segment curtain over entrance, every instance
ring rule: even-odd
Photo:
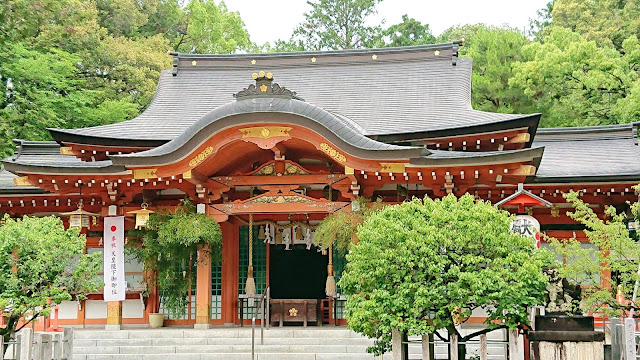
[[[272,246],[270,250],[270,281],[272,298],[277,299],[321,299],[325,298],[325,286],[327,275],[327,271],[328,257],[317,251],[315,246],[308,250],[305,245],[293,245],[290,250],[286,250],[284,246]]]

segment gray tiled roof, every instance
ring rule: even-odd
[[[68,173],[72,172],[81,173],[86,171],[95,172],[103,172],[116,173],[124,170],[124,168],[113,166],[111,160],[95,161],[90,162],[82,160],[74,156],[60,154],[60,145],[55,142],[47,141],[33,141],[15,140],[19,145],[17,150],[14,156],[7,158],[2,161],[7,170],[18,173],[24,169],[28,169],[28,172],[36,173],[40,170],[46,173]]]
[[[175,138],[207,113],[233,100],[232,94],[252,84],[251,74],[259,70],[272,71],[275,82],[294,91],[307,102],[333,113],[351,119],[364,135],[398,134],[460,128],[513,120],[529,116],[481,112],[471,109],[471,77],[472,61],[468,58],[455,59],[458,65],[452,65],[451,44],[448,52],[443,51],[439,56],[434,56],[433,47],[386,49],[308,54],[204,55],[179,55],[176,59],[179,65],[176,77],[169,70],[162,72],[156,94],[150,106],[137,118],[121,123],[88,128],[56,131],[83,136],[126,140],[167,141]],[[250,65],[251,58],[258,58],[258,65]],[[375,62],[370,58],[372,53],[378,54]],[[311,56],[318,57],[318,63],[311,62]],[[199,64],[191,67],[192,59]]]
[[[36,187],[30,186],[16,186],[13,181],[17,176],[8,171],[4,169],[0,169],[0,194],[24,194],[43,193],[46,192]]]
[[[636,144],[634,133],[636,130],[632,124],[606,126],[573,128],[539,129],[533,142],[533,146],[545,146],[545,152],[536,176],[535,181],[541,182],[558,181],[574,181],[579,178],[584,179],[603,179],[607,178],[611,180],[640,179],[640,148]]]

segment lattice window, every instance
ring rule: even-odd
[[[211,319],[221,319],[222,309],[222,299],[221,295],[222,289],[222,268],[221,264],[212,264],[211,275],[211,287],[212,291],[211,298]]]
[[[336,284],[338,284],[345,266],[347,262],[345,254],[340,254],[334,247],[333,259],[335,278]],[[344,311],[345,301],[340,300],[336,299],[336,318],[340,319],[344,318]],[[342,289],[337,285],[337,294],[344,296],[342,293]]]
[[[253,274],[256,286],[256,293],[260,294],[265,290],[267,281],[267,253],[266,248],[268,245],[258,238],[259,230],[259,226],[253,226]],[[239,231],[239,294],[244,294],[247,275],[247,269],[249,261],[248,256],[248,226],[240,226]],[[244,302],[243,319],[250,319],[258,302],[256,300],[254,306],[248,306],[246,301]]]

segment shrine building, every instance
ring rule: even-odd
[[[258,295],[269,285],[272,299],[307,299],[321,302],[331,322],[343,323],[344,293],[326,298],[325,283],[330,254],[338,281],[346,260],[339,253],[328,254],[309,243],[316,224],[330,213],[349,210],[357,196],[395,204],[415,196],[436,198],[469,193],[516,213],[527,213],[540,223],[540,231],[552,237],[586,239],[582,228],[565,215],[569,207],[561,193],[574,190],[601,215],[606,204],[625,212],[626,202],[638,200],[633,186],[640,183],[640,150],[637,143],[637,123],[594,127],[539,129],[541,114],[507,114],[478,111],[471,107],[472,59],[458,57],[459,42],[399,48],[269,54],[202,55],[173,53],[173,68],[162,72],[154,99],[140,116],[120,123],[77,129],[49,129],[53,141],[16,141],[15,155],[3,160],[4,169],[0,173],[0,213],[12,216],[60,214],[68,227],[67,213],[79,209],[91,213],[82,230],[87,236],[86,253],[103,251],[103,218],[113,215],[127,215],[126,227],[133,230],[135,218],[127,213],[148,204],[150,210],[175,207],[185,197],[219,222],[223,233],[222,264],[205,261],[189,268],[198,276],[187,296],[190,305],[184,314],[167,314],[166,325],[213,325],[249,323],[252,310],[243,297],[249,262],[249,237],[253,242],[252,266]],[[147,324],[149,309],[163,300],[156,292],[144,298],[143,266],[129,259],[125,266],[127,286],[126,301],[105,303],[101,293],[91,294],[87,301],[62,303],[60,310],[61,325]],[[250,237],[248,225],[250,218],[254,226]],[[471,320],[482,322],[481,314]]]

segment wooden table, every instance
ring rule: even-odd
[[[319,303],[317,299],[271,299],[271,316],[270,318],[272,323],[278,323],[281,328],[284,322],[302,322],[305,328],[309,322],[319,322],[318,313],[318,307]]]

